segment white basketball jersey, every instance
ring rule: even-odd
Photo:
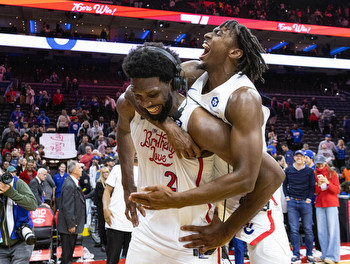
[[[227,81],[206,94],[202,94],[202,91],[208,80],[208,73],[206,72],[200,76],[188,91],[191,104],[196,103],[198,104],[214,115],[231,125],[229,121],[226,119],[225,114],[227,103],[232,93],[242,87],[250,87],[256,90],[254,85],[246,75],[236,74]],[[269,203],[270,209],[269,207],[270,212],[262,211],[252,219],[240,233],[237,237],[246,242],[252,245],[254,245],[270,234],[274,231],[274,222],[271,214],[276,212],[279,217],[281,213],[280,206],[280,195],[274,199],[270,199]],[[220,177],[232,171],[232,166],[230,165],[219,157],[215,155],[214,164],[214,178]],[[246,195],[244,194],[226,199],[226,206],[225,206],[227,214],[226,219],[238,208],[240,198]],[[263,147],[262,151],[266,151],[265,134],[265,125],[269,117],[269,109],[262,105],[262,109],[264,116],[264,122],[262,126],[262,137]],[[223,217],[223,202],[218,203],[220,217]],[[279,194],[275,193],[274,196]]]
[[[138,188],[145,186],[150,186],[160,184],[166,185],[176,192],[182,192],[206,183],[212,181],[213,162],[214,157],[194,159],[179,159],[174,150],[168,142],[165,132],[141,117],[137,112],[135,115],[131,123],[131,134],[138,157]],[[187,249],[183,247],[184,243],[178,241],[179,237],[185,236],[191,234],[180,230],[181,225],[207,225],[212,219],[214,208],[214,204],[205,204],[178,209],[156,210],[146,210],[146,218],[139,214],[139,226],[135,228],[132,235],[132,239],[151,248],[161,255],[167,256],[167,263],[195,263],[193,260],[193,249]],[[161,262],[162,258],[154,260],[154,263]],[[186,109],[182,114],[186,117]],[[215,262],[205,262],[208,263],[217,263],[217,258]]]

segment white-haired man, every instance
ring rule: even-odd
[[[37,174],[35,178],[34,178],[30,181],[29,186],[33,193],[37,201],[38,206],[42,206],[41,205],[48,207],[49,208],[51,207],[43,201],[45,201],[45,193],[43,190],[43,184],[46,178],[47,172],[47,170],[43,168],[39,168]]]

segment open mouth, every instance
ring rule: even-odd
[[[159,114],[161,112],[162,108],[162,106],[160,105],[156,105],[158,106],[149,107],[145,109],[150,113],[150,114],[155,115]]]
[[[207,43],[203,43],[202,46],[204,49],[204,51],[202,55],[200,56],[202,57],[209,53],[210,49],[209,45]]]

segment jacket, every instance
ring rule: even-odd
[[[315,207],[339,207],[339,202],[338,195],[340,191],[339,181],[338,176],[336,172],[332,171],[332,177],[330,180],[329,175],[329,174],[327,170],[327,166],[322,169],[318,169],[316,166],[315,176],[316,174],[316,179],[315,194],[317,194],[315,202]],[[326,190],[322,191],[318,184],[317,185],[319,179],[318,179],[317,175],[318,175],[321,174],[328,179],[329,183],[328,187]]]

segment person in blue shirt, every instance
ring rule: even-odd
[[[56,209],[59,209],[60,205],[60,199],[62,186],[64,181],[69,175],[66,171],[66,165],[63,163],[61,163],[58,169],[59,169],[59,171],[58,173],[54,175],[53,179],[55,183],[56,187],[55,192],[55,197]]]
[[[314,154],[312,150],[305,150],[304,153],[305,161],[305,165],[308,166],[308,167],[313,169],[314,172],[316,168],[316,164],[314,162]]]
[[[276,151],[277,141],[275,140],[271,140],[268,142],[267,151],[270,151],[271,155],[274,157],[278,156],[277,155],[277,149]]]
[[[288,166],[292,166],[294,162],[293,154],[292,150],[290,150],[287,144],[283,144],[282,147],[283,152],[284,150],[284,154],[285,160]]]
[[[305,158],[303,150],[297,150],[294,155],[294,162],[293,166],[285,168],[285,173],[286,177],[283,185],[283,189],[287,203],[288,219],[290,227],[290,238],[293,251],[293,256],[290,262],[295,263],[300,261],[300,247],[299,218],[301,218],[305,235],[305,243],[307,259],[308,262],[314,263],[313,254],[313,247],[314,237],[312,228],[313,222],[312,204],[312,200],[315,190],[315,184],[316,180],[314,172],[311,168],[307,167],[304,163]]]
[[[20,116],[24,117],[24,115],[20,110],[20,105],[16,105],[16,110],[13,111],[10,116],[10,120],[13,122],[19,121],[18,120]]]
[[[40,125],[45,125],[45,128],[47,128],[47,127],[50,123],[50,122],[49,118],[45,115],[45,111],[41,111],[41,113],[39,117],[37,119],[37,125],[42,126]]]
[[[293,146],[294,150],[299,150],[301,149],[303,144],[302,143],[302,139],[304,134],[302,130],[300,128],[299,129],[297,124],[294,124],[292,132],[293,138]]]
[[[78,117],[76,116],[74,116],[71,118],[72,122],[70,124],[69,129],[69,133],[74,133],[76,138],[78,136],[78,132],[80,128],[81,125],[80,124],[78,121]]]

